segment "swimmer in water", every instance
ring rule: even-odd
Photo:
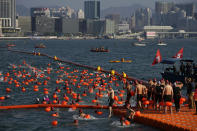
[[[86,117],[86,115],[82,110],[81,108],[79,111],[79,117],[84,118]]]

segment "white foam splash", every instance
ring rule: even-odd
[[[100,119],[95,117],[93,116],[91,114],[89,119],[80,117],[79,115],[73,115],[73,119],[82,120],[95,120]]]
[[[121,121],[115,121],[111,123],[111,126],[113,126],[121,128],[126,128],[131,127],[132,123],[131,125],[124,125],[122,126],[120,122]]]

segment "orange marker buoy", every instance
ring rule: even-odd
[[[117,101],[118,101],[118,96],[114,96],[114,100]]]
[[[165,102],[166,106],[172,106],[172,102],[166,102],[166,104]]]
[[[10,88],[6,88],[6,92],[8,93],[12,91],[11,90]]]
[[[98,101],[94,99],[93,101],[92,99],[92,103],[96,103]]]
[[[57,117],[57,114],[55,113],[52,114],[53,117]]]
[[[90,119],[91,118],[89,114],[86,114],[85,117],[86,119]]]
[[[37,88],[35,88],[34,91],[37,92],[40,90]]]
[[[135,114],[135,116],[140,116],[141,115],[140,111],[136,111]]]
[[[44,104],[47,104],[47,102],[45,101],[41,102]]]
[[[22,92],[25,92],[26,90],[23,86],[22,88]]]
[[[127,120],[125,120],[124,123],[126,125],[130,125],[131,123]]]
[[[61,104],[63,105],[67,105],[67,102],[66,101],[62,101]]]
[[[147,100],[142,103],[145,105],[149,105],[150,102]]]
[[[53,120],[51,124],[54,126],[57,126],[58,122],[59,121],[54,120],[54,122]]]
[[[72,106],[72,110],[76,110],[76,106]]]
[[[2,96],[1,95],[0,100],[4,100],[5,98],[6,97]]]
[[[83,93],[82,96],[87,96],[87,94],[85,93]]]
[[[49,94],[48,90],[46,90],[45,89],[44,94]]]
[[[57,102],[57,100],[53,100],[53,103],[56,104]]]
[[[45,110],[46,112],[50,112],[51,111],[51,107],[46,107]]]
[[[119,94],[120,98],[121,97],[125,96],[123,94]]]

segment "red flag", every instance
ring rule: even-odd
[[[158,48],[156,55],[152,64],[152,66],[161,62],[162,58],[160,52],[160,50]]]
[[[179,59],[183,57],[183,48],[181,48],[178,53],[174,56],[171,58],[175,58]]]

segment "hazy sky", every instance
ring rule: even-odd
[[[70,6],[71,8],[78,9],[80,8],[83,9],[85,0],[16,0],[17,4],[20,5],[24,5],[28,7],[43,6],[47,7],[48,6]],[[148,7],[152,7],[153,9],[155,1],[171,1],[176,3],[179,2],[183,3],[184,2],[193,2],[197,1],[197,0],[100,0],[101,2],[101,9],[104,9],[110,7],[125,6],[129,6],[135,4],[140,4]]]

